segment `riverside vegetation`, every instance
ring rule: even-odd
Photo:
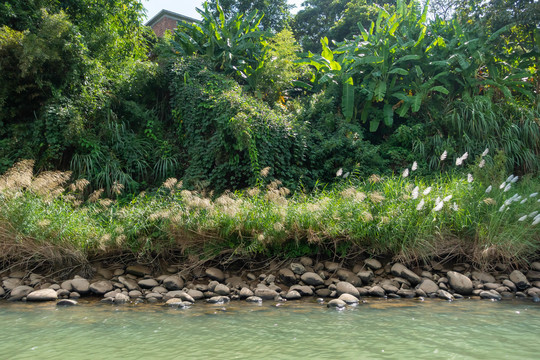
[[[539,90],[538,63],[540,36],[529,2],[472,2],[472,9],[456,7],[452,16],[444,18],[415,1],[380,2],[350,1],[344,17],[330,27],[317,46],[298,27],[310,28],[304,13],[323,10],[322,1],[310,1],[290,24],[286,15],[268,19],[256,12],[244,14],[221,8],[217,1],[203,5],[200,24],[183,24],[160,40],[143,26],[140,1],[97,2],[89,8],[84,0],[69,8],[55,1],[37,0],[30,4],[0,5],[0,208],[0,260],[3,271],[20,268],[89,273],[93,262],[119,260],[157,264],[162,260],[195,264],[215,260],[224,264],[241,260],[318,256],[352,261],[355,257],[378,257],[411,264],[429,264],[432,259],[465,262],[476,268],[494,268],[496,263],[524,267],[538,259],[540,244],[540,158]],[[498,16],[501,5],[513,10],[516,16],[509,19]],[[360,5],[363,17],[346,26],[356,14]]]

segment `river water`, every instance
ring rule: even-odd
[[[225,306],[197,303],[189,309],[166,308],[162,305],[111,305],[81,300],[78,306],[57,308],[54,303],[33,304],[0,302],[0,359],[252,359],[538,359],[540,355],[540,304],[522,300],[507,300],[499,302],[468,300],[449,302],[438,300],[370,300],[366,303],[340,311],[327,308],[312,301],[290,302],[278,305],[272,302],[256,305],[243,302],[233,302]]]

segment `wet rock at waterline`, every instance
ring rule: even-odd
[[[514,270],[510,275],[509,278],[516,286],[518,289],[523,290],[530,286],[530,284],[526,277],[522,272],[518,270]]]
[[[262,303],[263,299],[261,297],[255,296],[251,296],[247,298],[246,297],[246,302],[255,303]]]
[[[20,285],[11,290],[10,297],[8,300],[12,301],[16,301],[20,300],[25,297],[34,290],[32,287],[24,285]]]
[[[215,296],[206,300],[208,303],[213,304],[221,304],[228,303],[230,302],[230,298],[226,296]]]
[[[423,279],[421,283],[418,285],[417,289],[419,289],[423,291],[427,294],[435,293],[439,290],[439,286],[433,281],[429,279]]]
[[[301,277],[301,279],[305,284],[315,286],[323,285],[324,284],[324,280],[317,274],[312,272],[305,272]]]
[[[42,290],[38,290],[30,292],[27,296],[27,301],[37,301],[35,302],[44,301],[54,301],[58,299],[57,292],[53,289],[40,289]]]
[[[502,299],[501,295],[497,292],[493,290],[489,290],[491,291],[481,291],[479,295],[482,299],[486,299],[497,300],[497,301]]]
[[[78,302],[74,300],[70,299],[61,299],[55,304],[58,306],[74,306],[78,304]]]
[[[437,291],[437,296],[442,299],[445,300],[451,301],[455,299],[453,295],[448,292],[444,290],[441,289]]]
[[[473,290],[473,286],[472,282],[469,278],[464,275],[454,271],[449,271],[447,274],[449,284],[455,291],[463,295],[467,295],[471,294]]]
[[[339,296],[340,295],[345,294],[349,294],[355,296],[355,297],[359,297],[359,292],[356,288],[356,287],[351,284],[350,283],[341,281],[336,284],[336,290]]]
[[[90,292],[90,284],[88,280],[83,278],[76,278],[72,280],[71,281],[71,289],[67,290],[78,292],[80,294],[86,294]]]
[[[296,300],[301,298],[302,297],[300,293],[298,291],[294,290],[291,290],[293,291],[289,291],[285,296],[285,299],[290,300]]]
[[[184,287],[184,283],[183,279],[177,276],[167,276],[163,281],[163,285],[168,291],[180,290]]]
[[[346,294],[342,294],[338,299],[343,301],[347,304],[352,305],[358,304],[359,303],[359,299],[356,297],[350,294],[344,293]]]
[[[332,308],[342,309],[346,307],[346,302],[342,300],[338,299],[334,299],[330,301],[329,301],[327,305],[327,307]]]
[[[271,300],[275,299],[278,295],[278,294],[275,290],[267,289],[263,289],[259,288],[254,290],[254,295],[263,299],[264,300]]]
[[[102,295],[112,290],[113,290],[113,286],[111,282],[107,280],[103,280],[91,284],[90,287],[91,292],[98,295]]]

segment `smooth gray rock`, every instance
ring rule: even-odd
[[[354,295],[352,296],[358,297],[360,296],[359,292],[356,288],[356,287],[349,283],[347,282],[341,281],[336,284],[336,290],[338,294],[338,295],[347,294]]]
[[[72,299],[78,299],[82,296],[77,292],[72,292],[69,294],[69,298]]]
[[[58,289],[60,290],[56,290],[57,296],[59,298],[64,298],[69,297],[69,296],[71,292],[69,290],[63,289]]]
[[[507,279],[506,279],[504,280],[503,281],[503,285],[507,287],[510,291],[515,292],[517,291],[517,288],[515,284],[511,281]]]
[[[78,304],[78,302],[72,299],[61,299],[55,304],[58,306],[74,306]]]
[[[127,267],[126,269],[126,273],[134,275],[138,277],[142,277],[146,275],[150,275],[151,273],[151,269],[145,266],[137,264],[138,265],[132,265]]]
[[[357,304],[359,303],[359,299],[356,297],[350,294],[344,293],[338,299],[343,301],[347,304],[352,305]]]
[[[4,296],[5,296],[5,289],[4,291],[3,287],[0,286],[0,298]]]
[[[63,281],[60,285],[61,289],[64,289],[69,291],[73,291],[72,283],[70,282],[73,280],[65,280],[67,281]]]
[[[143,279],[139,281],[138,280],[138,285],[142,288],[146,289],[150,289],[155,287],[159,285],[159,284],[156,280],[152,278],[147,278],[149,279]]]
[[[240,291],[239,295],[241,299],[242,298],[246,298],[250,297],[254,295],[253,291],[252,291],[248,288],[247,287],[243,287]]]
[[[162,294],[155,292],[149,292],[151,293],[147,293],[145,296],[146,299],[150,299],[153,298],[159,300],[163,299],[163,294]]]
[[[117,293],[114,298],[114,303],[117,304],[125,304],[125,303],[130,301],[130,297],[122,293]]]
[[[222,282],[225,280],[225,276],[222,270],[221,270],[217,268],[209,268],[205,270],[205,272],[206,276],[212,280],[219,281],[217,282]]]
[[[86,294],[90,292],[90,284],[88,280],[83,278],[76,278],[72,280],[71,279],[71,283],[72,289],[68,289],[68,290],[77,292],[80,294]]]
[[[204,299],[204,295],[201,291],[193,289],[189,289],[187,293],[190,296],[195,300],[199,300]]]
[[[100,295],[102,295],[112,290],[113,290],[113,286],[111,282],[108,280],[102,280],[91,284],[90,287],[90,291],[95,294]]]
[[[12,290],[11,291],[9,299],[11,301],[15,301],[20,300],[25,297],[34,290],[31,286],[21,285],[16,287]]]
[[[312,296],[313,294],[313,290],[311,287],[304,285],[294,285],[288,290],[290,291],[294,290],[299,292],[302,296]]]
[[[470,295],[473,290],[473,285],[471,280],[466,276],[460,273],[453,271],[449,271],[447,274],[449,285],[458,293],[464,295]]]
[[[305,272],[301,277],[301,279],[305,284],[315,286],[323,285],[324,284],[324,280],[317,274],[313,272]]]
[[[410,289],[400,289],[395,293],[401,297],[406,298],[412,298],[416,296],[416,292],[414,290]]]
[[[143,295],[141,291],[137,290],[131,290],[130,292],[129,290],[128,296],[129,294],[130,298],[138,298],[143,296],[141,295]]]
[[[322,289],[317,289],[315,292],[317,296],[322,297],[330,297],[332,291],[327,288],[320,288]]]
[[[30,292],[27,296],[27,301],[56,301],[58,298],[57,293],[55,290],[51,289],[40,289],[42,290],[38,290]]]
[[[298,291],[294,290],[287,292],[286,296],[285,294],[285,299],[289,300],[293,300],[300,299],[302,297],[300,293]]]
[[[378,269],[382,268],[382,265],[378,260],[374,259],[366,259],[364,263],[366,267],[372,270],[378,270]]]
[[[368,284],[372,281],[374,277],[374,273],[370,270],[366,271],[361,271],[357,273],[357,276],[361,279],[364,284]]]
[[[346,307],[346,305],[345,301],[338,299],[334,299],[330,301],[329,301],[327,305],[327,307],[331,308],[342,309]]]
[[[401,263],[397,263],[392,266],[391,271],[392,274],[403,278],[410,282],[413,286],[419,284],[422,280],[419,276],[409,269],[402,264]]]
[[[171,291],[166,294],[166,297],[171,298],[178,298],[182,300],[182,301],[194,303],[196,299],[188,292],[187,294],[185,291],[179,290],[174,290],[176,291]],[[200,294],[197,299],[201,299],[205,297],[204,296],[201,291]]]
[[[111,280],[113,277],[114,276],[112,271],[108,269],[104,268],[100,268],[97,270],[97,274],[101,276],[105,279],[107,280]]]
[[[269,289],[256,288],[254,292],[254,295],[263,299],[264,300],[271,300],[275,299],[278,295],[278,293],[276,291]]]
[[[398,292],[399,288],[389,283],[382,283],[381,286],[385,291],[388,294],[393,294]]]
[[[444,290],[441,289],[437,291],[437,296],[442,299],[446,300],[451,301],[455,299],[453,295],[448,292]]]
[[[246,297],[246,302],[255,303],[262,303],[263,299],[261,297],[255,296],[251,296],[247,298]]]
[[[21,279],[17,278],[9,278],[4,280],[3,279],[2,285],[5,290],[9,292],[16,288],[16,287],[21,286],[22,282]]]
[[[304,274],[306,271],[305,266],[300,263],[294,263],[294,262],[290,264],[291,271],[295,274],[300,275]]]
[[[439,286],[433,281],[429,279],[424,278],[421,283],[417,286],[417,289],[424,291],[426,295],[427,294],[435,293],[439,290]]]
[[[501,295],[497,292],[493,290],[489,290],[491,291],[481,291],[479,295],[480,295],[481,298],[486,299],[496,300],[498,301],[502,299]]]
[[[372,296],[379,297],[383,297],[385,296],[385,292],[383,288],[380,286],[377,285],[372,287],[369,290],[369,295]]]
[[[300,260],[300,262],[302,265],[310,267],[313,266],[313,260],[311,258],[307,257],[301,257]]]
[[[230,291],[229,287],[223,284],[219,284],[214,288],[214,292],[219,295],[226,296],[230,295]]]
[[[329,272],[335,272],[340,268],[340,264],[333,262],[328,261],[324,262],[324,268]]]
[[[118,279],[119,282],[126,287],[128,291],[139,290],[140,288],[136,281],[132,279],[124,277],[125,276],[119,276]]]
[[[540,271],[531,270],[527,272],[527,276],[526,276],[529,281],[540,281]]]
[[[295,274],[292,270],[285,268],[279,270],[278,275],[278,279],[283,283],[288,286],[290,286],[296,284],[296,279]]]
[[[104,303],[113,304],[114,302],[114,298],[112,297],[108,297],[101,299],[100,302]]]
[[[481,281],[483,283],[493,283],[496,281],[494,277],[491,275],[487,273],[478,271],[473,271],[471,274],[472,279],[475,280]]]
[[[181,299],[177,298],[171,298],[165,302],[165,305],[171,307],[183,308],[187,306]]]
[[[226,296],[214,296],[206,300],[208,303],[215,304],[221,304],[228,303],[230,302],[230,298]]]
[[[531,265],[531,269],[535,271],[540,271],[540,262],[533,262]]]
[[[518,270],[515,270],[510,274],[509,278],[516,286],[519,290],[523,290],[529,287],[530,283],[528,282],[527,278],[522,272]]]
[[[167,276],[163,281],[162,285],[169,291],[180,290],[184,287],[184,282],[182,278],[178,276]]]

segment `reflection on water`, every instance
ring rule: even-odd
[[[404,359],[530,359],[538,357],[540,326],[540,305],[519,300],[497,302],[472,300],[449,302],[437,300],[381,300],[370,299],[367,303],[341,311],[329,309],[312,301],[277,303],[267,302],[262,305],[234,302],[224,306],[199,303],[188,309],[173,309],[158,305],[133,305],[117,306],[81,300],[77,307],[57,308],[54,303],[29,304],[0,302],[0,359],[60,359],[67,358],[94,359],[122,358],[131,359],[182,359],[187,357],[225,359],[301,359],[305,358],[322,359]]]

